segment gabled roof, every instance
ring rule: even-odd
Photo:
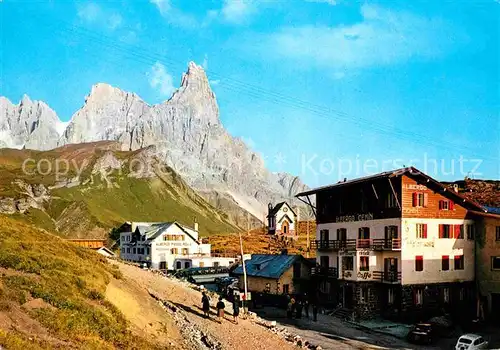
[[[245,266],[247,275],[250,276],[268,278],[278,278],[292,266],[295,262],[302,261],[307,264],[309,262],[300,255],[283,255],[261,254],[252,254],[251,260],[245,260]],[[240,264],[232,273],[238,275],[243,275],[243,268]]]
[[[297,215],[288,203],[284,201],[285,202],[281,202],[275,205],[274,207],[269,213],[267,217],[268,218],[276,215],[281,208],[285,205],[291,210],[294,215]]]
[[[290,223],[294,221],[286,214],[285,215],[284,214],[278,222],[279,223],[281,223],[282,220],[286,218]]]
[[[103,251],[107,253],[112,256],[113,256],[117,255],[112,251],[106,247],[101,247],[97,249],[94,250],[98,251],[96,252]]]
[[[141,235],[143,235],[150,230],[151,230],[151,228],[159,224],[152,224],[154,225],[146,226],[137,226],[135,233],[136,232],[137,232]]]
[[[160,224],[156,224],[149,228],[152,228],[146,232],[146,238],[150,241],[155,239],[168,230],[171,226],[175,225],[180,228],[183,232],[191,238],[194,242],[199,243],[183,226],[175,221],[173,222],[168,222]]]
[[[372,175],[358,178],[352,180],[339,182],[331,185],[320,187],[297,194],[295,197],[300,197],[307,196],[328,190],[341,187],[359,183],[367,182],[382,178],[387,178],[389,179],[400,176],[405,175],[419,181],[432,189],[433,188],[444,196],[454,200],[455,202],[472,210],[486,211],[485,207],[448,188],[448,187],[419,170],[414,167],[407,167]]]

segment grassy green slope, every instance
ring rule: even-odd
[[[95,143],[71,145],[46,152],[23,150],[0,149],[0,199],[7,197],[18,199],[24,196],[14,181],[21,180],[29,184],[42,184],[47,187],[55,185],[57,181],[54,173],[39,175],[34,165],[41,159],[46,159],[53,165],[58,161],[64,160],[70,164],[65,180],[74,178],[76,173],[74,166],[79,168],[85,163],[87,164],[80,179],[82,184],[78,186],[55,188],[51,190],[51,200],[45,203],[42,209],[29,209],[27,213],[15,215],[17,219],[57,233],[67,238],[85,237],[92,238],[105,237],[111,229],[127,221],[171,221],[176,220],[191,227],[195,219],[199,222],[200,234],[205,235],[235,232],[239,229],[231,223],[226,215],[213,207],[194,191],[172,170],[162,164],[156,165],[163,170],[151,178],[136,178],[128,176],[129,169],[124,165],[123,170],[110,175],[114,185],[110,186],[97,174],[92,174],[92,168],[96,161],[110,150],[116,158],[125,163],[137,157],[141,157],[141,150],[132,152],[119,151],[115,143],[106,141]],[[35,160],[28,163],[28,173],[22,172],[22,164],[28,157]],[[39,163],[45,165],[49,163]]]
[[[131,333],[126,319],[104,296],[107,285],[112,278],[121,278],[120,273],[110,265],[98,254],[90,250],[72,245],[53,235],[12,219],[0,215],[0,344],[8,349],[71,348],[102,349],[135,349],[139,348],[152,349],[160,347]],[[36,307],[29,306],[33,301],[37,301]]]
[[[83,189],[78,187],[57,189],[53,192],[54,196],[62,198],[54,200],[49,207],[49,211],[57,221],[71,220],[76,214],[70,214],[69,219],[64,216],[68,214],[67,209],[71,203],[79,203],[82,210],[87,212],[87,218],[92,218],[94,224],[107,228],[114,227],[126,221],[171,221],[175,220],[192,227],[195,218],[199,222],[200,232],[206,235],[224,232],[233,232],[237,230],[227,222],[216,217],[213,209],[205,203],[205,207],[197,203],[187,200],[183,203],[180,196],[176,197],[159,180],[147,181],[142,179],[124,178],[119,181],[120,188],[88,187]],[[68,222],[65,226],[71,226]]]

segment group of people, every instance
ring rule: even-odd
[[[206,318],[210,318],[210,298],[204,290],[202,293],[202,309]],[[232,305],[233,307],[233,319],[234,323],[238,324],[238,320],[240,309],[240,300],[239,295],[235,295]],[[224,304],[222,296],[220,296],[216,305],[217,313],[217,318],[220,324],[224,318],[225,302]]]
[[[294,318],[301,319],[304,313],[306,318],[309,319],[309,310],[312,303],[312,311],[313,321],[317,321],[318,305],[315,301],[311,303],[307,296],[308,295],[300,296],[291,296],[287,295],[287,318]]]

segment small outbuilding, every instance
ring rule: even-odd
[[[247,281],[248,291],[256,293],[262,293],[279,295],[282,294],[299,294],[307,291],[307,283],[310,278],[310,272],[312,265],[309,261],[300,255],[292,255],[252,254],[251,259],[245,261],[245,265],[247,276]],[[239,279],[239,286],[242,291],[244,288],[243,268],[241,264],[231,273]]]

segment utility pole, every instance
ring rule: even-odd
[[[243,271],[244,281],[244,297],[242,303],[243,303],[242,307],[243,306],[244,313],[246,313],[246,305],[248,293],[247,286],[247,278],[245,262],[244,257],[243,246],[242,242],[242,238],[241,231],[239,234],[240,244],[241,258]]]
[[[306,246],[307,248],[306,253],[307,251],[306,256],[308,259],[309,257],[310,249],[310,245],[309,228],[309,220],[307,220],[307,226],[306,231],[307,241]]]

